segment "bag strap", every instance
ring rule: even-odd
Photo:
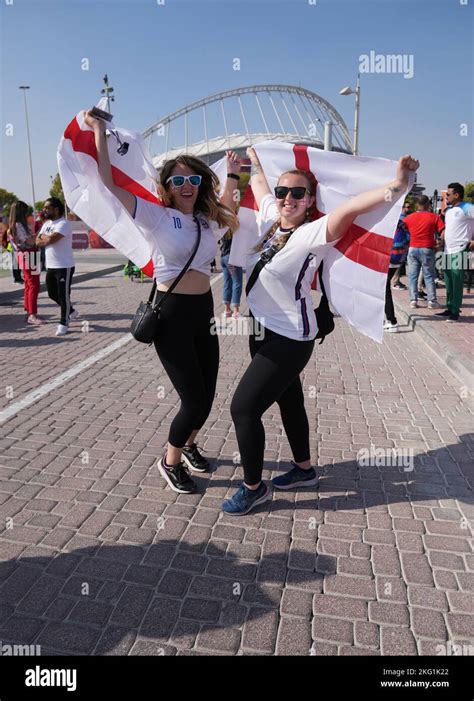
[[[259,276],[261,271],[264,267],[270,260],[262,260],[261,257],[254,267],[246,286],[245,290],[247,296],[254,285]],[[322,276],[323,272],[323,262],[322,260],[318,269],[319,277],[321,288],[322,296],[327,299],[327,297]]]
[[[266,255],[263,259],[262,257],[264,253],[262,251],[262,255],[255,265],[249,278],[246,285],[245,291],[247,297],[250,291],[256,282],[262,270],[265,266],[279,251],[275,251],[270,257]],[[295,230],[295,229],[290,231],[286,244]]]
[[[179,274],[160,301],[152,308],[155,310],[160,308],[164,301],[172,292],[187,271],[193,260],[197,252],[201,238],[201,226],[198,217],[194,216],[193,218],[196,224],[197,224],[198,232],[196,243],[189,259]],[[151,305],[157,289],[157,283],[155,277],[149,299]]]
[[[254,267],[249,279],[248,279],[245,290],[246,292],[246,296],[248,297],[250,291],[259,277],[261,271],[268,261],[268,260],[265,261],[260,258]]]

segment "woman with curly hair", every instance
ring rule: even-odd
[[[166,161],[161,169],[158,188],[163,206],[145,201],[114,184],[106,141],[106,124],[88,112],[85,122],[94,129],[100,176],[104,184],[120,201],[134,219],[149,244],[154,265],[154,276],[158,286],[157,301],[164,296],[189,259],[197,240],[198,225],[201,230],[201,240],[195,256],[189,268],[162,306],[160,320],[162,327],[159,340],[155,341],[156,352],[181,400],[181,405],[170,426],[167,450],[158,463],[158,470],[174,492],[189,494],[195,492],[196,486],[188,471],[203,472],[209,470],[209,463],[199,452],[195,442],[197,434],[209,415],[214,398],[219,360],[218,337],[213,331],[214,306],[210,283],[210,265],[217,253],[217,242],[228,229],[235,230],[238,226],[235,208],[237,199],[235,193],[240,170],[240,160],[233,151],[227,151],[227,179],[222,197],[218,196],[219,180],[211,169],[198,158],[186,155]]]

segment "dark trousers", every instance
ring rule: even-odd
[[[400,268],[389,268],[388,273],[386,286],[385,305],[385,315],[388,321],[395,324],[397,321],[395,314],[392,295],[391,288],[391,281],[395,273]]]
[[[237,388],[231,404],[231,414],[234,422],[241,460],[243,466],[245,482],[250,485],[257,484],[261,479],[264,459],[265,433],[262,421],[262,415],[274,402],[278,403],[285,432],[296,462],[303,462],[310,459],[309,432],[309,424],[304,405],[304,395],[299,375],[307,364],[314,348],[314,341],[303,341],[293,340],[265,329],[263,339],[250,335],[250,351],[252,359]]]
[[[70,295],[72,278],[74,273],[75,267],[70,268],[52,269],[48,269],[46,275],[46,286],[49,297],[60,306],[61,312],[60,324],[67,326],[69,323],[69,315],[74,311],[70,299]]]
[[[23,279],[20,268],[19,269],[17,258],[17,252],[12,250],[11,254],[12,262],[12,273],[13,281],[16,282],[23,282]]]
[[[211,410],[215,394],[219,360],[219,345],[213,322],[214,313],[212,291],[200,295],[184,294],[171,294],[163,304],[160,319],[161,323],[160,334],[154,345],[159,358],[181,400],[181,405],[170,426],[169,437],[170,444],[179,448],[183,447],[193,431],[201,429]],[[163,296],[164,292],[158,292],[157,301]]]

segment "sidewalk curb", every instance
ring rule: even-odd
[[[471,394],[474,394],[474,362],[466,358],[448,343],[439,337],[434,329],[431,319],[423,319],[417,318],[418,314],[410,312],[394,300],[394,304],[397,314],[400,315],[410,328],[421,337],[429,348],[440,360],[444,362],[457,379],[466,387]]]
[[[72,282],[72,288],[76,283],[89,280],[98,277],[104,276],[123,269],[124,265],[120,264],[114,266],[85,273],[74,275]],[[0,306],[6,303],[10,300],[23,297],[24,292],[24,288],[22,288],[4,292],[0,292]],[[40,292],[46,292],[46,285],[44,281],[40,286]]]

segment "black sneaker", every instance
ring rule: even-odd
[[[447,320],[447,321],[451,322],[455,322],[459,321],[459,314],[450,314],[450,315]]]
[[[427,294],[423,291],[418,290],[418,298],[422,299],[426,299],[427,298]]]
[[[209,471],[211,467],[209,463],[199,452],[196,443],[194,443],[190,446],[185,446],[182,450],[182,457],[184,462],[190,470],[197,472],[205,472]]]
[[[449,309],[447,309],[442,312],[436,313],[435,316],[441,316],[443,317],[452,315]]]
[[[164,458],[161,458],[158,463],[158,469],[173,491],[184,494],[193,494],[196,490],[196,485],[190,477],[188,470],[181,462],[177,465],[172,467],[165,467],[164,462]]]

